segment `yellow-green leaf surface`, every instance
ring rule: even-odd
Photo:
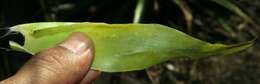
[[[217,44],[212,44],[192,37],[173,28],[157,24],[116,24],[94,23],[79,23],[57,22],[41,22],[39,23],[34,23],[24,24],[12,27],[11,30],[21,32],[25,36],[25,40],[24,45],[20,45],[14,42],[10,42],[11,47],[16,50],[27,52],[33,54],[37,53],[44,49],[52,47],[61,42],[69,35],[73,32],[82,32],[91,37],[94,43],[96,54],[93,64],[91,68],[97,70],[108,72],[120,72],[137,70],[141,70],[162,62],[172,59],[177,58],[198,58],[212,56],[219,56],[234,53],[250,47],[254,41],[250,41],[238,44],[231,45]]]

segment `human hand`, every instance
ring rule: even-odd
[[[90,68],[94,55],[94,47],[90,38],[88,38],[82,33],[76,32],[78,33],[74,33],[62,43],[57,46],[56,47],[45,50],[37,54],[30,59],[15,75],[1,82],[0,83],[1,84],[90,84],[101,72],[94,70],[90,70]]]

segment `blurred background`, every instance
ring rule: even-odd
[[[214,43],[217,42],[228,44],[232,44],[247,41],[253,38],[252,35],[260,36],[260,31],[259,26],[260,16],[260,0],[0,0],[0,80],[2,80],[16,73],[16,72],[31,56],[28,54],[10,50],[8,43],[9,40],[13,40],[23,44],[23,37],[19,34],[11,34],[7,36],[3,36],[8,32],[8,28],[12,26],[25,23],[36,22],[56,21],[69,22],[94,22],[117,23],[157,23],[169,26],[170,27],[179,27],[177,29],[202,40]],[[227,56],[222,56],[193,60],[187,58],[179,59],[175,59],[149,68],[145,70],[122,73],[103,73],[95,82],[95,84],[260,84],[260,49],[259,40],[256,40],[256,44],[252,47],[242,52]]]

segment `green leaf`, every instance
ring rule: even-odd
[[[186,23],[188,29],[188,33],[191,34],[192,30],[192,25],[193,17],[192,12],[188,4],[187,5],[187,1],[183,0],[173,0],[180,8],[183,13],[184,17],[185,17]]]
[[[164,62],[171,59],[178,58],[197,58],[213,56],[218,56],[230,54],[240,51],[252,46],[253,42],[254,41],[250,41],[238,44],[231,45],[217,44],[212,44],[192,37],[175,29],[165,26],[157,24],[116,24],[94,23],[76,23],[54,22],[43,22],[39,23],[34,23],[24,24],[12,27],[11,30],[21,32],[25,37],[25,42],[23,46],[17,47],[18,44],[14,45],[13,41],[10,45],[12,46],[16,46],[14,49],[21,48],[20,51],[24,51],[33,54],[37,53],[44,49],[52,47],[61,42],[69,35],[73,32],[82,32],[92,38],[94,43],[96,54],[93,64],[91,68],[97,70],[108,72],[120,72],[137,70],[141,70],[147,68],[156,64]]]
[[[237,6],[228,0],[211,0],[214,2],[226,8],[236,14],[243,18],[245,20],[249,22],[253,22],[251,18],[245,13]]]
[[[135,10],[134,19],[133,18],[133,23],[139,23],[141,19],[144,8],[145,0],[138,0]]]

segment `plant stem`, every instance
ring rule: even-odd
[[[145,0],[138,0],[135,10],[134,19],[133,18],[133,23],[139,23],[142,16],[143,11],[145,2]]]

